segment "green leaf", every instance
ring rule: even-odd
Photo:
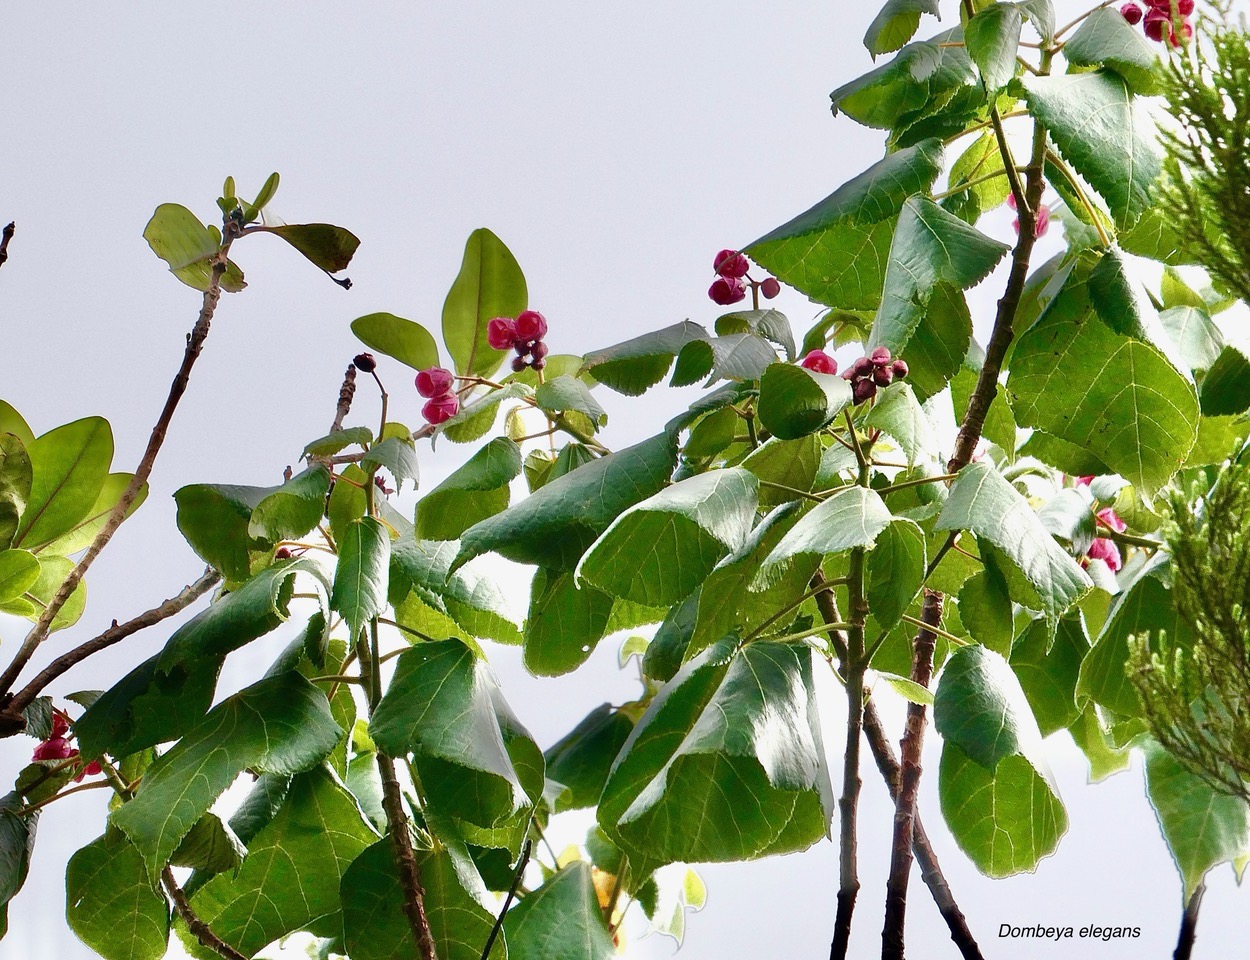
[[[872,551],[868,554],[866,568],[866,593],[872,615],[882,629],[891,629],[898,623],[921,589],[926,569],[926,554],[924,533],[916,523],[905,519],[894,519],[882,530]]]
[[[1025,99],[1033,113],[1048,130],[1060,152],[1106,201],[1118,227],[1127,227],[1137,220],[1150,203],[1152,186],[1162,169],[1155,142],[1153,124],[1138,104],[1124,79],[1114,72],[1101,71],[1042,77],[1025,76],[1022,80]]]
[[[515,258],[499,238],[488,229],[480,228],[473,231],[467,242],[460,271],[444,302],[442,317],[442,333],[457,373],[464,376],[488,376],[496,370],[507,353],[490,347],[486,339],[486,327],[494,317],[515,317],[527,308],[528,296],[525,279]]]
[[[29,447],[35,438],[31,429],[19,412],[8,402],[0,399],[0,434],[11,433],[18,439],[23,446]]]
[[[1081,447],[1067,441],[1035,429],[1030,437],[1019,449],[1019,456],[1033,457],[1065,473],[1074,476],[1096,475],[1103,476],[1114,472],[1097,457]]]
[[[1013,638],[1013,610],[1007,584],[997,567],[988,565],[967,579],[959,589],[958,600],[960,621],[973,639],[1004,657],[1010,654]]]
[[[1072,278],[1034,326],[1022,335],[1015,347],[1008,388],[1017,420],[1084,449],[1150,496],[1179,469],[1196,440],[1198,421],[1197,391],[1187,374],[1178,369],[1161,346],[1171,347],[1161,327],[1135,295],[1125,275],[1123,259],[1116,253],[1104,256],[1085,284]],[[1070,389],[1074,383],[1083,385],[1080,391]]]
[[[167,672],[157,669],[162,654],[157,654],[134,669],[100,696],[74,724],[82,756],[87,759],[97,758],[107,752],[118,758],[129,756],[160,743],[180,738],[205,715],[211,705],[222,660],[218,658],[178,664]]]
[[[596,806],[607,780],[612,764],[634,727],[634,721],[625,713],[605,703],[594,709],[568,734],[547,750],[544,755],[548,777],[565,785],[568,790],[555,812]]]
[[[149,877],[154,880],[187,833],[227,787],[246,769],[291,774],[307,769],[326,756],[339,740],[341,731],[331,715],[325,695],[296,673],[285,673],[253,684],[219,704],[149,768],[135,797],[112,814],[111,822],[125,832],[143,856]]]
[[[941,168],[942,148],[937,140],[924,140],[917,145],[893,152],[805,212],[750,244],[744,252],[780,279],[818,302],[850,310],[874,310],[880,301],[887,254],[894,231],[894,219],[910,195],[930,190]]]
[[[1104,7],[1093,10],[1079,27],[1064,44],[1064,55],[1071,65],[1081,67],[1105,66],[1123,78],[1132,93],[1147,95],[1159,93],[1161,61],[1141,31],[1132,27],[1118,9]]]
[[[178,204],[166,203],[157,207],[144,230],[143,236],[155,254],[167,263],[171,272],[182,282],[198,290],[208,291],[212,276],[212,259],[219,253],[221,237],[217,229],[204,226],[190,210]],[[220,282],[221,289],[228,292],[238,292],[246,286],[242,272],[233,262],[227,261],[227,268]]]
[[[715,457],[731,445],[734,441],[740,419],[733,409],[725,407],[704,416],[692,427],[688,438],[682,449],[685,457],[691,460],[699,460]]]
[[[909,384],[905,382],[896,382],[878,392],[877,399],[862,422],[864,426],[879,429],[898,441],[906,455],[909,467],[936,459],[940,456],[934,429]]]
[[[248,851],[231,829],[214,814],[209,813],[202,816],[183,839],[169,860],[172,866],[190,868],[205,876],[210,876],[227,871],[234,871],[239,867]]]
[[[745,469],[733,468],[697,475],[670,486],[623,512],[587,551],[576,568],[575,577],[585,579],[610,594],[650,606],[670,606],[690,594],[723,558],[743,545],[753,525],[758,495],[758,479]]]
[[[421,600],[443,614],[471,636],[507,643],[520,642],[520,632],[510,605],[496,584],[495,578],[482,572],[481,565],[475,564],[460,568],[454,573],[449,572],[460,546],[457,541],[436,542],[413,539],[412,535],[406,535],[393,543],[391,548],[390,599],[397,609],[410,592],[417,594]]]
[[[337,431],[319,439],[311,442],[305,447],[303,453],[303,457],[328,457],[339,453],[348,446],[355,444],[364,446],[372,442],[373,438],[372,432],[368,427],[357,426]]]
[[[1205,416],[1231,415],[1240,414],[1250,407],[1250,361],[1240,349],[1231,345],[1225,345],[1215,361],[1208,370],[1202,381],[1200,396],[1201,413]]]
[[[22,598],[12,602],[20,606],[29,600],[34,610],[20,614],[33,620],[42,614],[74,567],[74,562],[62,557],[40,555],[39,577]],[[60,630],[74,625],[81,618],[86,602],[86,582],[81,580],[52,621],[51,630]]]
[[[1003,160],[995,135],[987,131],[975,139],[951,166],[948,177],[949,189],[954,190],[971,182],[1004,170]],[[983,213],[1001,205],[1010,193],[1010,186],[1005,174],[975,184],[941,201],[941,207],[970,223],[975,223]]]
[[[69,556],[87,548],[106,524],[110,515],[133,480],[133,473],[109,473],[105,479],[98,497],[85,517],[66,533],[47,543],[36,548],[36,552],[64,556]],[[145,483],[140,487],[125,514],[126,519],[145,502],[149,486]]]
[[[392,960],[397,957],[416,957],[420,954],[403,907],[404,893],[399,881],[392,841],[388,838],[374,843],[352,862],[342,880],[343,921],[346,947],[353,960]],[[428,921],[439,960],[479,960],[495,919],[484,904],[489,896],[463,848],[455,852],[450,849],[419,852],[418,860]],[[492,948],[489,960],[506,960],[510,953],[517,957],[500,936]]]
[[[664,378],[677,354],[690,342],[707,338],[706,329],[688,320],[585,355],[581,370],[612,389],[628,396],[639,396]]]
[[[972,342],[972,323],[970,311],[963,293],[951,284],[938,283],[934,288],[926,309],[913,332],[901,357],[910,367],[908,382],[920,401],[924,402],[942,391],[969,359]]]
[[[874,58],[878,55],[898,50],[912,38],[918,28],[922,14],[928,14],[936,18],[940,18],[937,0],[887,0],[868,28],[863,41],[865,46]]]
[[[0,936],[7,932],[8,923],[7,914],[8,904],[20,890],[26,880],[34,844],[39,815],[37,811],[24,815],[18,814],[24,807],[23,797],[16,792],[11,792],[0,798]]]
[[[149,880],[139,851],[118,830],[108,830],[105,834],[81,849],[70,858],[66,868],[66,919],[71,929],[88,946],[106,960],[159,960],[166,955],[170,928],[169,906],[162,892]]]
[[[396,436],[387,437],[369,448],[360,461],[362,467],[380,467],[388,471],[398,490],[402,490],[405,481],[411,481],[414,490],[418,485],[419,464],[410,434],[404,437]],[[406,427],[403,431],[408,434]]]
[[[671,609],[657,629],[642,658],[642,672],[645,677],[662,682],[670,681],[681,667],[690,646],[695,629],[701,589]]]
[[[679,353],[671,382],[671,386],[687,386],[707,377],[706,387],[721,379],[744,381],[757,380],[766,368],[777,360],[776,351],[765,339],[752,333],[735,333],[705,340],[695,340],[685,345]]]
[[[9,549],[0,551],[0,604],[19,598],[38,581],[40,573],[40,564],[34,555],[24,550]]]
[[[806,647],[754,642],[734,654],[732,644],[723,641],[695,657],[658,694],[636,726],[614,764],[598,808],[599,823],[615,843],[639,863],[716,862],[747,859],[805,848],[825,836],[833,801],[821,732],[821,702],[832,693],[828,667]]]
[[[1055,13],[1053,7],[1052,0],[1023,0],[1016,5],[1026,14],[1042,40],[1049,41],[1053,39],[1055,31]]]
[[[1250,852],[1250,806],[1242,799],[1215,792],[1209,785],[1186,771],[1159,745],[1151,741],[1146,747],[1146,775],[1147,795],[1159,821],[1161,831],[1184,883],[1183,901],[1187,903],[1209,870],[1215,865],[1236,861]]]
[[[248,579],[251,569],[250,551],[266,549],[269,545],[254,540],[249,533],[252,510],[268,496],[280,488],[207,484],[195,484],[182,487],[173,494],[178,507],[177,520],[178,528],[196,553],[207,563],[224,574],[228,581],[236,582]],[[335,484],[336,488],[347,485]]]
[[[308,468],[259,501],[253,509],[248,524],[248,537],[272,542],[298,539],[316,527],[322,516],[330,486],[330,472],[325,466],[317,465]]]
[[[505,916],[503,929],[512,960],[615,960],[616,951],[611,934],[607,930],[594,888],[589,863],[578,861],[565,867],[538,889],[527,896]]]
[[[30,492],[13,545],[34,548],[67,533],[89,514],[101,493],[113,455],[113,439],[108,421],[98,417],[89,417],[58,427],[36,439],[28,448],[32,469]]]
[[[842,378],[810,371],[805,368],[789,364],[774,363],[764,371],[760,381],[760,395],[757,410],[763,427],[779,439],[790,440],[811,434],[828,424],[852,399],[850,385]]]
[[[454,540],[471,526],[506,509],[510,500],[509,484],[521,472],[522,460],[519,445],[506,438],[495,438],[484,446],[468,461],[449,476],[418,503],[416,514],[416,534],[419,538],[433,540]]]
[[[1187,368],[1194,371],[1211,369],[1224,349],[1224,336],[1206,312],[1205,307],[1199,308],[1186,305],[1170,307],[1159,314],[1159,319]]]
[[[1090,767],[1089,777],[1090,783],[1097,783],[1116,773],[1129,767],[1131,760],[1131,750],[1114,746],[1093,705],[1088,705],[1082,711],[1078,719],[1069,729],[1075,743],[1085,755]]]
[[[774,309],[764,309],[736,311],[718,317],[714,326],[716,334],[721,337],[738,333],[752,333],[782,347],[788,360],[795,360],[796,350],[791,324],[785,315]]]
[[[951,485],[949,496],[936,523],[937,530],[968,530],[997,547],[1027,582],[1034,594],[1026,605],[1041,610],[1050,618],[1058,618],[1093,587],[1089,578],[1074,560],[1056,544],[1024,497],[989,464],[972,463],[962,469]]]
[[[529,612],[524,631],[524,664],[529,671],[538,676],[558,676],[572,671],[584,663],[607,632],[615,600],[612,596],[586,583],[576,585],[574,574],[568,571],[550,572],[540,568],[536,573],[531,592]]]
[[[418,371],[440,366],[438,347],[432,335],[421,324],[384,312],[361,316],[352,322],[351,329],[358,339],[370,348],[395,359],[409,367]]]
[[[261,228],[266,232],[279,236],[297,250],[314,265],[329,274],[344,270],[349,264],[360,243],[359,239],[345,228],[325,223],[306,223]]]
[[[390,540],[386,527],[374,517],[365,517],[353,522],[346,537],[339,544],[340,553],[330,600],[331,608],[342,615],[347,623],[351,637],[357,637],[370,620],[385,611],[387,605],[388,571],[390,559]]]
[[[1014,459],[1015,454],[1017,427],[1013,413],[1002,390],[997,390],[991,404],[982,432],[985,439],[997,445],[1010,460]],[[965,364],[951,381],[951,399],[958,416],[962,416],[967,409],[979,375],[980,368]]]
[[[741,467],[749,471],[762,481],[759,492],[760,507],[769,508],[802,498],[791,490],[811,491],[819,468],[823,450],[819,434],[809,434],[794,440],[785,440],[774,437],[762,444],[741,461]],[[781,489],[777,484],[791,489]]]
[[[757,588],[770,584],[796,557],[806,554],[821,556],[861,547],[870,549],[894,519],[876,491],[858,486],[851,486],[834,494],[807,512],[781,539],[764,561],[753,584]]]
[[[479,439],[491,430],[494,425],[499,406],[506,401],[529,396],[532,388],[520,382],[512,382],[499,389],[484,388],[486,393],[470,394],[471,400],[462,406],[457,414],[438,428],[441,435],[456,443],[467,443]]]
[[[315,572],[311,561],[303,559],[277,562],[226,595],[178,629],[170,638],[158,659],[158,670],[168,674],[176,665],[220,657],[270,632],[285,621],[295,574],[299,572]]]
[[[891,244],[881,304],[874,322],[869,347],[886,346],[895,354],[903,353],[919,326],[936,286],[943,282],[961,290],[973,286],[985,278],[1010,247],[987,237],[927,198],[913,197],[905,202]]]
[[[1040,860],[1054,852],[1069,823],[1063,804],[1042,775],[1022,756],[1009,756],[1002,759],[992,771],[971,759],[954,744],[944,744],[939,767],[939,794],[943,816],[957,844],[983,874],[993,878],[1001,878],[1035,870]]]
[[[966,23],[964,31],[968,54],[976,64],[988,91],[994,93],[1002,89],[1014,78],[1017,66],[1016,61],[1024,18],[1023,11],[1013,3],[994,3],[979,12]]]
[[[1166,266],[1160,281],[1160,295],[1165,309],[1181,306],[1193,307],[1206,313],[1210,309],[1204,297],[1189,286],[1174,267]]]
[[[1042,736],[1048,736],[1075,723],[1080,713],[1075,700],[1075,690],[1082,661],[1090,649],[1090,642],[1080,615],[1061,619],[1053,635],[1047,624],[1042,620],[1033,621],[1016,641],[1011,651],[1010,663],[1031,706]]]
[[[26,446],[21,439],[11,433],[0,433],[0,548],[7,547],[12,541],[19,528],[21,516],[25,509],[30,495],[33,477],[31,460]]]
[[[247,856],[239,870],[220,874],[201,886],[190,899],[194,911],[217,935],[245,956],[252,956],[268,944],[340,909],[340,883],[351,862],[376,839],[376,834],[364,821],[353,797],[323,765],[294,778],[277,814],[249,841]]]
[[[433,809],[483,827],[493,827],[530,807],[542,791],[542,762],[536,746],[507,707],[490,666],[459,639],[421,643],[400,656],[393,678],[370,723],[370,733],[382,753],[396,757],[412,754]],[[528,766],[515,763],[509,740],[524,742],[527,762],[538,753],[538,783],[533,782]]]
[[[534,396],[539,409],[552,414],[557,414],[569,411],[577,412],[586,415],[598,428],[607,424],[608,415],[592,395],[588,386],[581,380],[573,376],[563,375],[547,380],[538,386]]]
[[[452,570],[480,555],[492,551],[517,562],[534,564],[556,570],[573,568],[584,551],[625,510],[665,488],[676,462],[676,442],[669,434],[662,434],[601,458],[549,482],[518,504],[469,528],[462,536],[460,551]]]

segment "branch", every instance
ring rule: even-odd
[[[355,378],[356,380],[357,369],[354,363],[350,363],[345,372],[336,407],[336,414],[331,426],[330,433],[335,433],[343,429],[343,423],[350,410],[356,388]]]
[[[907,888],[913,860],[913,840],[918,792],[921,773],[921,756],[928,711],[924,704],[909,701],[905,730],[901,746],[902,761],[896,803],[891,867],[887,885],[882,956],[883,960],[903,960]],[[931,628],[940,624],[943,604],[943,594],[925,589],[921,619],[923,623],[913,642],[912,681],[927,689],[931,680],[936,634]]]
[[[85,642],[54,660],[17,694],[5,708],[6,713],[20,714],[40,693],[48,684],[88,657],[147,627],[152,626],[179,613],[212,589],[220,580],[220,574],[209,567],[198,580],[186,587],[176,596],[120,625],[116,623],[93,639]]]
[[[108,517],[104,525],[82,557],[61,584],[24,640],[13,660],[0,675],[0,690],[9,690],[38,647],[48,635],[53,621],[99,554],[116,532],[151,473],[176,408],[188,385],[191,371],[200,354],[221,294],[220,282],[226,268],[226,258],[232,237],[228,224],[226,241],[213,264],[211,279],[196,323],[188,337],[181,365],[172,383],[164,406],[151,434],[147,447],[131,481]],[[0,737],[12,735],[16,732],[0,728]]]
[[[399,784],[390,758],[379,752],[376,757],[383,785],[383,805],[395,854],[400,883],[404,893],[403,908],[423,960],[437,960],[437,954],[424,905],[424,893],[420,872],[409,831],[409,822],[404,810]]]
[[[1183,915],[1179,933],[1177,946],[1173,955],[1173,960],[1190,960],[1194,942],[1200,906],[1205,890],[1205,884],[1200,883],[1190,898]]]
[[[8,245],[14,234],[15,230],[15,222],[9,222],[0,233],[0,267],[8,260]]]
[[[504,902],[493,925],[481,955],[481,960],[488,960],[492,948],[502,927],[507,912],[521,884],[530,856],[533,842],[528,838],[524,842],[515,872]]]
[[[185,893],[175,880],[171,868],[166,866],[162,873],[162,883],[173,902],[175,910],[187,925],[188,929],[203,946],[215,952],[227,960],[249,960],[246,956],[233,948],[214,933],[208,924],[195,913]]]
[[[917,812],[913,821],[913,849],[922,872],[922,878],[947,923],[951,936],[965,960],[983,960],[981,953],[951,892]],[[900,778],[900,769],[870,694],[865,694],[863,728],[877,765],[892,799],[897,800]],[[828,624],[837,624],[840,616],[833,593],[827,589],[814,595],[823,620]],[[829,635],[833,647],[840,657],[845,657],[845,641],[838,631],[831,629]],[[813,580],[814,586],[819,578],[818,574]]]

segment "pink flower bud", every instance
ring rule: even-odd
[[[32,761],[63,760],[76,755],[77,751],[65,738],[55,737],[39,743],[32,754]]]
[[[518,357],[514,358],[511,364],[511,367],[514,372],[518,373],[526,369],[529,365],[528,361],[522,357]]]
[[[547,356],[549,351],[547,345],[541,340],[534,343],[531,348],[530,353],[535,361],[542,360]]]
[[[1139,23],[1143,16],[1143,11],[1137,3],[1129,2],[1120,7],[1120,13],[1130,25],[1135,25]]]
[[[854,362],[851,368],[853,375],[860,376],[866,376],[870,374],[874,366],[873,361],[868,357],[861,357]]]
[[[1169,15],[1153,9],[1146,14],[1143,30],[1148,38],[1157,42],[1162,42],[1171,31]]]
[[[422,397],[429,398],[439,397],[450,392],[455,378],[449,370],[439,367],[434,367],[419,372],[414,380],[418,392]]]
[[[734,250],[724,249],[717,254],[714,260],[714,269],[721,278],[741,278],[749,271],[749,263],[746,257]]]
[[[809,352],[800,362],[800,366],[814,372],[831,375],[835,375],[837,371],[837,361],[822,350],[817,349]]]
[[[1188,17],[1194,12],[1195,6],[1195,0],[1177,0],[1176,7],[1177,13],[1183,17]]]
[[[872,374],[872,380],[879,386],[888,386],[891,382],[893,378],[893,364],[877,367]]]
[[[543,338],[548,330],[547,322],[541,313],[531,310],[525,310],[516,319],[516,336],[520,339],[530,341]]]
[[[1007,206],[1012,210],[1017,210],[1017,204],[1014,193],[1009,193],[1007,197],[1006,202]]]
[[[436,425],[442,424],[453,417],[459,411],[459,400],[454,394],[446,393],[429,400],[422,408],[422,414],[429,423]]]
[[[1040,205],[1036,213],[1035,224],[1035,229],[1034,233],[1035,237],[1040,237],[1046,233],[1050,224],[1051,212],[1048,206]]]
[[[1127,525],[1115,512],[1113,508],[1108,507],[1101,510],[1097,511],[1096,516],[1098,521],[1104,526],[1118,533],[1122,533],[1127,529]]]
[[[1087,476],[1078,476],[1075,481],[1075,487],[1089,487],[1095,478],[1092,474]]]
[[[899,379],[906,378],[909,373],[909,368],[907,363],[900,359],[894,361],[892,366],[894,377]]]
[[[730,277],[720,277],[709,287],[708,296],[719,305],[726,306],[743,300],[746,295],[745,287],[741,279]]]
[[[868,358],[872,364],[879,366],[887,364],[891,361],[891,353],[888,347],[882,346],[877,346],[871,353]]]
[[[779,295],[781,288],[779,281],[773,277],[769,277],[760,284],[760,291],[765,299],[772,299]]]
[[[506,317],[497,317],[489,321],[487,329],[487,337],[488,343],[494,350],[510,350],[517,335],[516,323],[514,319]]]
[[[877,390],[876,384],[870,379],[858,379],[853,384],[853,395],[854,403],[858,404],[874,397]]]
[[[54,712],[52,716],[51,729],[51,737],[52,739],[65,737],[69,730],[69,725],[67,719],[60,712]]]
[[[1098,559],[1105,562],[1112,572],[1118,572],[1124,565],[1117,545],[1111,540],[1104,538],[1097,538],[1090,545],[1087,551],[1087,558],[1092,559]]]

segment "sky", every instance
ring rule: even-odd
[[[199,5],[133,1],[107,5],[7,4],[1,10],[4,137],[0,144],[0,220],[19,227],[0,277],[0,321],[6,357],[0,391],[39,432],[86,415],[104,415],[114,425],[117,470],[136,464],[198,308],[200,296],[168,275],[140,236],[154,206],[172,200],[211,221],[225,174],[250,196],[273,169],[283,176],[273,210],[287,222],[338,222],[362,238],[345,293],[274,237],[249,238],[234,249],[250,287],[225,299],[155,472],[148,500],[89,575],[89,608],[73,636],[83,639],[174,594],[203,568],[175,530],[172,492],[190,482],[271,484],[329,424],[344,366],[360,348],[348,329],[352,318],[384,309],[437,329],[440,308],[471,230],[487,225],[509,245],[527,274],[531,305],[548,317],[552,352],[580,354],[686,318],[709,324],[719,312],[705,295],[716,250],[744,245],[817,201],[881,156],[882,135],[829,114],[828,92],[873,66],[860,40],[877,4],[822,2],[471,2],[454,4],[282,2]],[[920,808],[953,890],[987,956],[1131,958],[1171,951],[1181,908],[1180,884],[1144,796],[1140,766],[1090,787],[1084,760],[1061,736],[1048,741],[1071,826],[1058,851],[1032,874],[998,882],[979,876],[942,827],[935,793],[938,738],[929,731]],[[826,842],[801,855],[701,869],[710,890],[706,910],[689,918],[682,958],[826,956],[837,884],[837,848]],[[13,905],[0,959],[92,957],[64,925],[64,861],[103,829],[103,797],[92,792],[54,804],[42,818],[31,878]],[[489,649],[511,704],[545,747],[599,703],[633,698],[637,683],[616,666],[616,641],[607,641],[582,671],[555,681],[528,677],[513,649]],[[861,890],[852,956],[877,953],[892,812],[880,780],[868,764],[861,803]],[[1194,957],[1219,958],[1250,935],[1250,914],[1227,866],[1212,873]],[[615,448],[649,435],[696,394],[659,387],[638,403],[597,391],[612,417],[604,439]],[[105,686],[162,645],[171,625],[142,633],[66,677],[53,693]],[[1138,941],[1044,943],[999,940],[1000,924],[1140,926]],[[916,873],[910,902],[908,939],[917,958],[958,956]],[[281,647],[273,637],[231,657],[221,693],[242,687]],[[420,403],[400,365],[382,362],[394,416],[417,426]],[[471,450],[446,444],[421,450],[422,486],[429,490]],[[776,302],[801,332],[820,308],[789,291]],[[22,737],[0,742],[0,771],[18,771],[33,743]],[[970,298],[982,332],[1002,283],[996,274]],[[634,940],[630,957],[670,957],[671,940]],[[24,625],[0,616],[0,656],[20,642]],[[523,604],[527,573],[501,567],[510,595]],[[1010,240],[1005,211],[981,226]],[[372,423],[376,409],[362,389],[356,414]],[[897,737],[902,714],[896,702],[884,711]],[[56,635],[38,665],[72,642]],[[1059,0],[1061,22],[1082,7]],[[954,3],[943,0],[944,28],[954,20]],[[1049,236],[1037,260],[1059,247]]]

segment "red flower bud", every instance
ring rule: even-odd
[[[741,279],[720,277],[709,287],[708,296],[719,305],[726,306],[743,300],[746,295],[745,287]]]
[[[854,362],[851,369],[856,376],[865,376],[870,374],[874,366],[873,361],[868,357],[861,357]]]
[[[67,740],[61,737],[53,737],[38,744],[33,753],[32,761],[61,760],[77,755],[77,751]]]
[[[1177,0],[1176,8],[1178,14],[1184,17],[1188,17],[1194,12],[1195,6],[1195,0]]]
[[[54,712],[52,716],[51,729],[51,737],[52,739],[65,737],[69,730],[69,725],[67,719],[60,712]]]
[[[487,337],[488,343],[494,350],[506,350],[511,349],[516,338],[516,321],[508,317],[497,317],[489,321],[487,328]]]
[[[434,367],[419,372],[414,380],[418,392],[422,397],[429,398],[439,397],[450,392],[455,378],[449,370],[439,367]]]
[[[1143,11],[1137,3],[1129,2],[1120,7],[1120,12],[1127,22],[1131,25],[1135,25],[1139,23],[1143,16]]]
[[[837,361],[822,350],[817,349],[809,352],[800,362],[801,366],[814,372],[832,375],[837,373]]]
[[[889,349],[883,346],[879,346],[873,350],[868,359],[875,365],[879,366],[887,364],[891,361],[891,353]]]
[[[538,358],[532,361],[531,365],[535,371],[540,371],[544,369],[547,364],[546,360],[542,358]]]
[[[533,344],[530,351],[532,356],[535,361],[542,360],[547,356],[549,351],[547,346],[544,341],[539,340]]]
[[[1167,34],[1171,33],[1170,21],[1167,14],[1163,14],[1156,10],[1151,10],[1146,16],[1143,28],[1145,34],[1148,38],[1157,42],[1162,42]]]
[[[283,560],[290,559],[292,555],[292,550],[288,547],[284,546],[279,548],[275,551],[274,558],[276,560]]]
[[[454,394],[446,393],[429,400],[422,408],[422,414],[429,423],[436,425],[441,424],[452,418],[459,411],[459,400]]]
[[[893,368],[891,364],[885,366],[877,367],[872,374],[872,381],[879,386],[888,386],[893,378]]]
[[[773,277],[769,277],[760,283],[760,291],[765,299],[772,299],[779,295],[781,288],[779,281]]]
[[[547,334],[548,328],[547,322],[541,313],[531,310],[525,310],[516,319],[516,337],[530,342],[542,338]]]
[[[877,389],[876,384],[870,379],[858,379],[853,384],[853,399],[856,404],[861,403],[875,396]]]
[[[907,377],[909,373],[909,369],[908,365],[905,361],[898,359],[893,362],[892,367],[894,377],[901,379]]]
[[[530,365],[525,358],[517,356],[519,357],[514,358],[511,364],[511,367],[513,371],[518,373],[526,369]]]
[[[376,368],[376,360],[372,354],[367,352],[360,354],[353,358],[353,364],[360,370],[366,373],[372,373]]]
[[[1127,524],[1115,513],[1114,509],[1110,507],[1106,507],[1096,513],[1097,520],[1104,526],[1113,531],[1119,533],[1124,532],[1127,528]]]
[[[734,250],[724,249],[717,254],[714,260],[714,268],[718,275],[724,278],[741,278],[749,271],[749,263],[746,257]]]
[[[1124,565],[1117,545],[1109,539],[1103,538],[1096,538],[1090,545],[1087,551],[1087,557],[1091,559],[1099,559],[1105,562],[1112,572],[1118,572]]]

